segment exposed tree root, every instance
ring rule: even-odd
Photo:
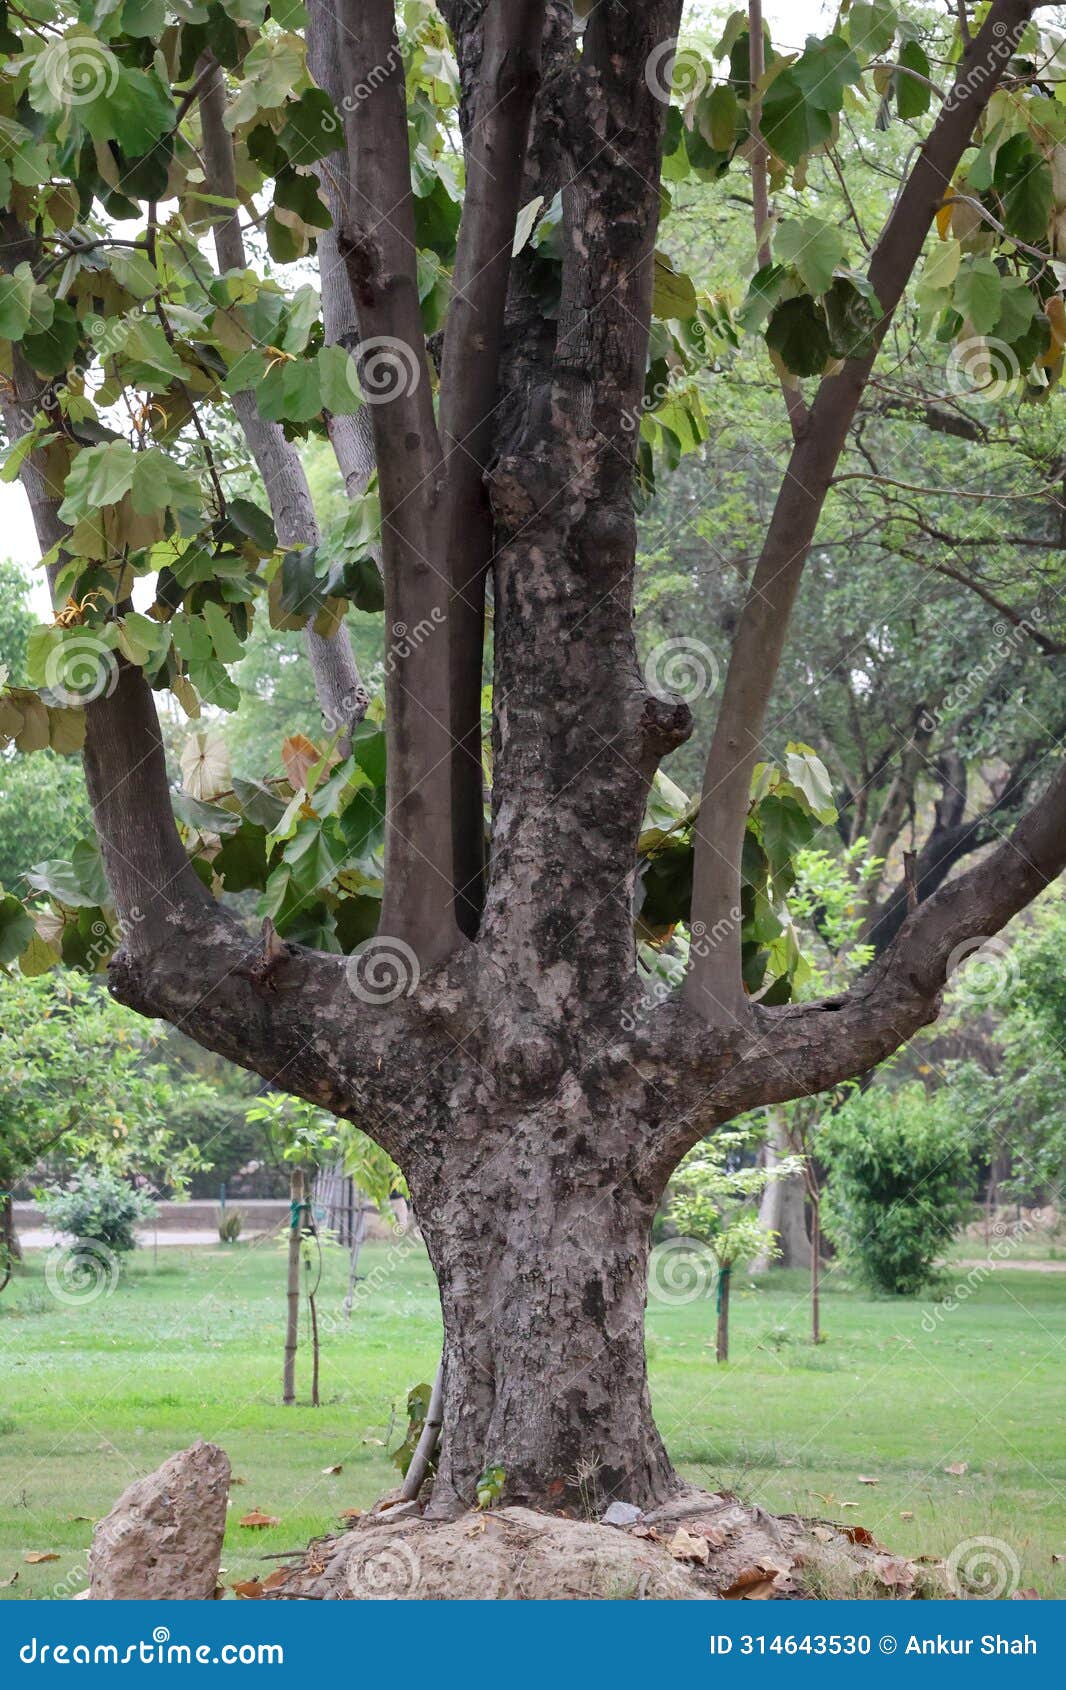
[[[673,1502],[626,1524],[612,1525],[509,1507],[441,1522],[424,1519],[417,1504],[381,1505],[342,1534],[313,1541],[301,1562],[273,1574],[261,1595],[282,1600],[510,1599],[615,1600],[787,1599],[837,1597],[909,1599],[950,1594],[940,1566],[894,1556],[860,1528],[767,1513],[727,1495],[690,1490]]]

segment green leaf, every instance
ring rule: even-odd
[[[29,263],[20,263],[12,274],[0,274],[0,338],[19,341],[30,325],[35,283]]]
[[[864,60],[885,53],[891,46],[895,37],[898,19],[895,7],[886,0],[855,0],[848,17],[848,33],[851,45],[860,58]]]
[[[659,320],[689,320],[695,315],[698,303],[694,285],[689,277],[674,270],[671,260],[664,254],[657,251],[654,256],[654,285],[652,311]]]
[[[814,295],[824,294],[830,287],[836,267],[844,261],[845,243],[840,229],[815,217],[801,219],[786,219],[780,226],[777,237],[777,251],[779,259],[795,268],[806,288]]]
[[[353,415],[361,408],[362,402],[354,360],[346,349],[338,344],[321,347],[316,358],[321,401],[323,407],[333,415]]]
[[[117,503],[132,487],[137,464],[137,455],[127,442],[120,440],[84,449],[75,456],[64,486],[64,499],[59,511],[61,520],[73,525],[83,516],[105,506]]]
[[[778,73],[768,90],[762,113],[762,130],[764,139],[773,152],[787,164],[796,165],[809,153],[829,139],[832,133],[832,120],[825,110],[810,103],[792,67]]]
[[[789,779],[802,792],[815,816],[823,823],[834,821],[837,813],[830,776],[824,764],[812,748],[799,742],[792,742],[787,746],[785,762]]]
[[[797,376],[811,376],[821,373],[830,357],[830,338],[825,318],[808,295],[781,302],[772,314],[766,330],[766,343],[781,359],[786,368]]]
[[[202,607],[203,618],[210,632],[215,653],[220,663],[238,662],[244,654],[244,648],[234,629],[232,624],[221,606],[211,601],[206,601]]]
[[[261,417],[269,421],[306,422],[320,414],[323,405],[317,362],[300,359],[293,359],[275,365],[267,374],[257,391],[257,400]]]
[[[98,99],[77,108],[80,120],[95,141],[116,141],[128,159],[138,159],[174,126],[175,108],[169,90],[164,87],[154,70],[148,73],[122,66],[112,84],[109,76]]]
[[[894,82],[898,112],[901,119],[912,119],[924,115],[929,109],[932,92],[929,82],[931,70],[928,58],[918,41],[909,39],[902,43],[899,54],[899,70],[895,73]]]
[[[1003,285],[1001,276],[993,261],[987,258],[976,258],[961,269],[954,286],[954,301],[956,308],[968,318],[976,335],[990,334],[998,322],[1001,308]]]
[[[1029,244],[1046,240],[1054,199],[1054,189],[1050,166],[1026,134],[1011,136],[998,150],[993,183],[1002,203],[1004,226],[1012,234]]]
[[[330,96],[320,88],[307,90],[286,107],[286,120],[277,139],[293,165],[306,166],[339,150],[343,144],[343,130],[340,117]],[[271,8],[276,18],[276,7]]]
[[[0,888],[0,966],[4,966],[16,960],[35,936],[34,922],[19,899],[9,894],[3,894]]]

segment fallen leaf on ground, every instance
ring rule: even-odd
[[[825,1526],[817,1525],[812,1528],[812,1535],[822,1543],[827,1543],[832,1542],[837,1534],[836,1532]]]
[[[287,1582],[294,1568],[281,1568],[271,1573],[263,1582],[262,1587],[265,1592],[278,1588]]]
[[[774,1589],[774,1579],[767,1577],[764,1569],[752,1567],[741,1572],[730,1587],[722,1592],[723,1600],[762,1600],[770,1597]]]
[[[265,1513],[258,1509],[254,1509],[240,1519],[239,1526],[251,1529],[262,1529],[275,1526],[281,1523],[279,1518]]]
[[[234,1582],[232,1588],[238,1599],[258,1599],[262,1597],[264,1588],[261,1582],[255,1579]]]
[[[723,1547],[730,1533],[731,1528],[711,1520],[699,1520],[691,1523],[688,1529],[695,1535],[702,1537],[713,1547]]]
[[[361,1508],[353,1507],[343,1511],[338,1517],[342,1520],[353,1521],[362,1517],[364,1512]]]
[[[946,1465],[943,1470],[947,1474],[953,1476],[963,1476],[968,1470],[968,1462],[962,1461]]]
[[[343,1465],[339,1463],[331,1466],[328,1466],[322,1470],[323,1475],[328,1476],[339,1475],[343,1469]]]
[[[631,1537],[656,1541],[661,1541],[661,1536],[657,1529],[653,1526],[638,1524],[628,1533]]]
[[[854,1544],[865,1546],[876,1546],[876,1538],[866,1527],[859,1525],[854,1526],[845,1526],[841,1528],[846,1538]]]
[[[884,1555],[878,1557],[873,1564],[873,1569],[880,1582],[890,1588],[911,1588],[915,1580],[915,1568],[913,1563],[905,1559]]]
[[[837,1505],[842,1509],[849,1509],[858,1508],[860,1505],[854,1502],[848,1501],[842,1501]]]
[[[678,1527],[672,1538],[668,1540],[666,1546],[670,1554],[676,1559],[684,1561],[694,1561],[705,1564],[710,1560],[710,1545],[706,1538],[691,1532],[682,1527]]]
[[[879,1477],[864,1475],[861,1474],[857,1476],[857,1482],[866,1485],[876,1485],[880,1483]]]
[[[900,1519],[905,1521],[914,1520],[914,1515],[913,1511],[905,1510],[900,1512]]]
[[[19,1575],[17,1570],[7,1578],[0,1581],[0,1588],[8,1588],[12,1586],[17,1582]]]
[[[93,1523],[90,1516],[77,1515],[67,1517],[68,1523]]]
[[[57,1552],[27,1552],[24,1556],[24,1561],[29,1564],[38,1564],[57,1561],[61,1558]]]
[[[230,1487],[238,1486],[242,1486],[247,1482],[243,1477],[231,1476],[230,1482]]]

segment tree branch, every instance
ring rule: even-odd
[[[481,720],[485,583],[494,548],[494,524],[484,479],[496,442],[496,415],[506,305],[531,119],[538,85],[546,0],[490,0],[483,21],[483,44],[471,124],[465,136],[466,188],[441,369],[440,428],[446,475],[442,517],[451,588],[449,608],[451,731],[454,743],[452,816],[459,923],[472,938],[477,932],[483,900],[484,846]]]
[[[279,424],[262,419],[254,391],[243,391],[232,396],[233,408],[261,476],[280,543],[287,548],[317,545],[320,535],[313,501],[299,454]],[[199,78],[203,162],[214,195],[235,202],[232,212],[221,212],[212,224],[219,271],[246,268],[246,255],[238,217],[235,163],[232,139],[224,125],[225,87],[221,69],[210,55],[205,55],[204,71]],[[370,698],[360,676],[347,627],[342,624],[329,638],[317,633],[310,618],[305,629],[305,640],[319,705],[330,731],[348,735],[365,713]]]
[[[883,313],[868,354],[848,360],[839,374],[823,379],[804,431],[794,447],[751,586],[732,651],[703,787],[703,804],[696,832],[693,916],[709,932],[731,932],[729,943],[702,948],[689,972],[684,989],[687,1000],[707,1015],[747,1020],[748,1010],[741,979],[739,924],[730,916],[740,900],[740,861],[753,769],[762,752],[763,726],[807,556],[841,454],[880,347],[922,249],[929,228],[981,114],[1002,77],[1034,6],[1031,0],[994,0],[982,27],[963,58],[954,87],[915,162],[871,258],[869,277]]]
[[[386,667],[386,728],[388,744],[386,864],[381,931],[412,946],[425,967],[457,947],[452,820],[452,766],[455,750],[450,734],[448,592],[447,562],[441,542],[438,501],[443,459],[436,426],[419,296],[403,63],[397,43],[393,0],[339,0],[340,56],[346,88],[357,91],[345,104],[348,203],[339,241],[363,338],[359,350],[360,380],[370,403],[381,492],[387,626],[398,639],[417,627],[431,631],[399,661]]]

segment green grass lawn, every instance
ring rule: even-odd
[[[125,1485],[201,1434],[227,1449],[237,1478],[224,1560],[228,1582],[271,1568],[258,1557],[291,1549],[330,1529],[342,1508],[368,1505],[398,1479],[386,1456],[408,1386],[433,1375],[440,1325],[432,1277],[420,1246],[410,1242],[368,1246],[359,1302],[350,1325],[340,1318],[347,1257],[328,1249],[323,1290],[323,1407],[306,1407],[310,1355],[301,1351],[298,1406],[280,1406],[284,1255],[279,1243],[139,1254],[115,1292],[81,1309],[63,1305],[50,1295],[36,1255],[0,1299],[0,1585],[17,1572],[4,1597],[51,1597],[83,1588],[92,1521],[107,1511]],[[1066,1568],[1051,1558],[1066,1553],[1066,1276],[1011,1268],[983,1281],[955,1311],[932,1321],[928,1302],[864,1300],[830,1274],[823,1307],[827,1341],[815,1350],[807,1341],[803,1275],[779,1272],[734,1293],[733,1360],[724,1368],[713,1363],[713,1301],[651,1305],[648,1322],[651,1380],[658,1423],[681,1472],[711,1489],[732,1488],[768,1507],[864,1524],[897,1552],[945,1555],[961,1540],[984,1535],[1005,1540],[1022,1562],[1022,1581],[1047,1596],[1066,1596]],[[279,1517],[279,1526],[254,1533],[237,1523],[253,1507]],[[56,1552],[57,1561],[27,1565],[27,1552]],[[962,1477],[943,1471],[965,1461]]]

